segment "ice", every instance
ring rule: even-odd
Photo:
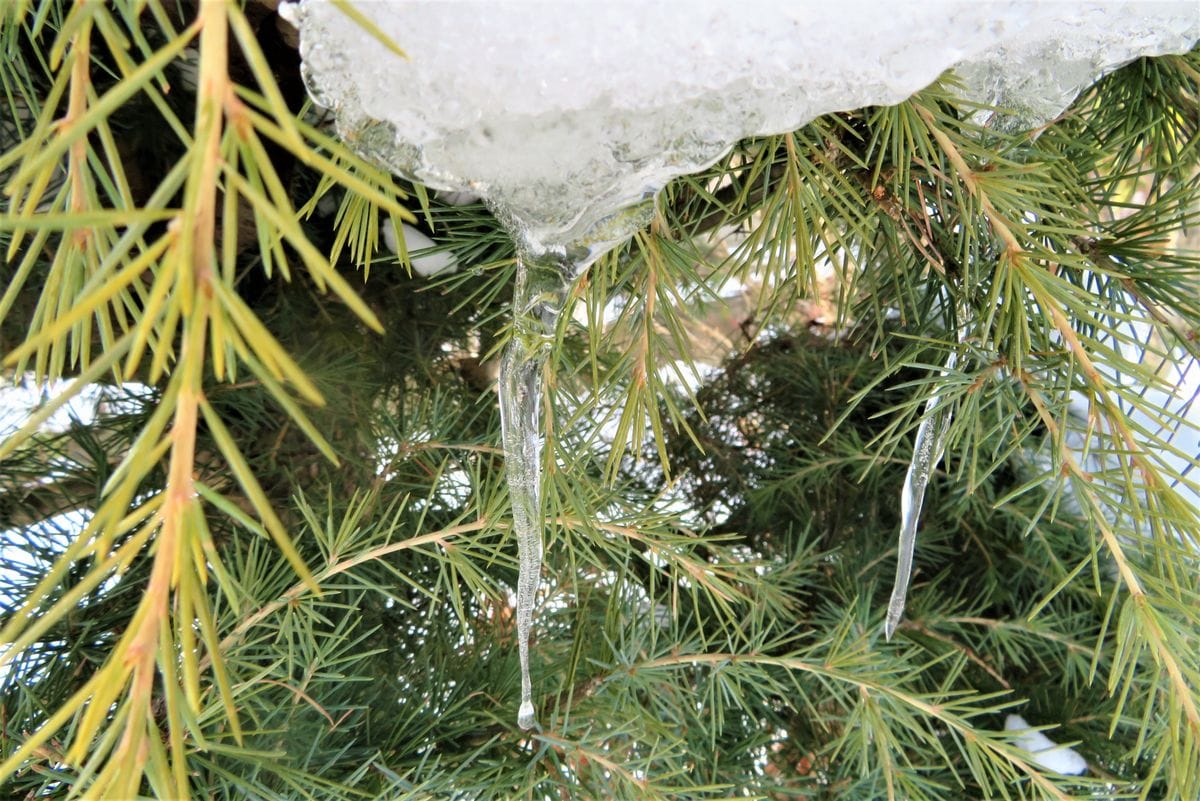
[[[885,638],[891,640],[903,616],[910,579],[917,532],[926,488],[944,453],[954,410],[936,390],[929,397],[914,441],[913,452],[901,492],[900,507],[901,524],[898,541],[897,571],[885,621]],[[969,309],[960,303],[954,306],[953,323],[956,333],[956,345],[947,355],[941,374],[942,379],[955,370],[962,345],[968,334]],[[943,292],[941,299],[943,310],[951,308],[952,300],[947,292]]]
[[[508,217],[530,248],[567,247],[615,211],[652,196],[668,179],[707,166],[743,136],[789,131],[826,112],[899,102],[954,66],[965,79],[969,96],[1017,109],[1026,125],[1057,115],[1079,89],[1104,71],[1140,55],[1187,51],[1200,35],[1200,17],[1193,2],[905,2],[888,4],[884,14],[877,0],[845,0],[836,3],[766,2],[729,3],[417,2],[378,0],[356,6],[411,57],[401,60],[331,3],[306,0],[288,15],[299,23],[306,81],[318,102],[335,110],[341,134],[359,150],[436,189],[476,193]]]
[[[513,302],[513,334],[502,356],[499,386],[503,449],[513,515],[513,526],[518,544],[517,626],[521,682],[521,702],[517,724],[527,730],[536,724],[529,667],[529,639],[536,594],[540,581],[544,516],[541,507],[541,469],[544,445],[541,421],[541,402],[544,381],[543,375],[550,342],[565,301],[565,293],[575,272],[575,264],[549,256],[537,258],[525,254],[518,262]]]
[[[1189,51],[1200,36],[1200,10],[1195,3],[1138,2],[1061,3],[1013,3],[1029,14],[1020,35],[1005,35],[991,47],[954,67],[971,99],[1009,111],[1012,117],[999,123],[1008,129],[1027,130],[1041,126],[1061,114],[1080,92],[1110,70],[1140,56]]]
[[[1005,718],[1005,731],[1021,731],[1013,739],[1012,744],[1029,753],[1035,763],[1041,767],[1065,775],[1080,775],[1086,772],[1088,768],[1087,761],[1076,751],[1068,747],[1059,745],[1039,731],[1030,729],[1030,724],[1019,715],[1011,714]]]
[[[943,455],[952,416],[952,409],[935,393],[927,401],[924,416],[918,428],[912,455],[901,494],[900,512],[901,522],[898,547],[897,573],[889,602],[885,624],[885,638],[890,640],[902,619],[910,579],[917,531],[926,488]],[[950,351],[942,375],[954,369],[957,361],[957,351]]]

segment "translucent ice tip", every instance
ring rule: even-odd
[[[536,724],[536,720],[534,708],[530,701],[525,701],[520,704],[518,715],[518,726],[523,729],[527,730],[533,728]]]
[[[893,614],[893,610],[889,609],[884,628],[885,638],[889,643],[898,628],[903,612],[903,605],[899,610]]]

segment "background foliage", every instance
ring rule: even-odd
[[[1200,599],[1194,455],[1172,438],[1184,401],[1163,408],[1183,369],[1196,369],[1200,261],[1180,244],[1197,219],[1200,55],[1140,60],[1105,78],[1038,134],[1014,134],[957,97],[952,74],[901,105],[826,116],[791,134],[747,141],[707,171],[667,187],[652,225],[581,277],[555,347],[547,423],[547,562],[533,654],[541,729],[527,735],[514,726],[518,684],[511,591],[516,579],[492,381],[515,258],[507,237],[482,205],[455,205],[360,161],[305,99],[292,32],[267,2],[44,2],[0,4],[0,178],[3,184],[0,344],[9,378],[61,384],[0,446],[1,787],[13,798],[167,798],[1196,798],[1200,793]],[[900,487],[926,399],[936,390],[955,408],[947,461],[929,490],[906,622],[890,643],[881,634],[894,563]],[[1055,776],[1015,745],[1002,720],[1014,709],[1088,758],[1086,777]],[[456,256],[460,269],[432,280],[409,276],[410,254],[381,249],[381,227],[407,220]],[[57,429],[42,426],[69,397],[105,386],[96,412]]]

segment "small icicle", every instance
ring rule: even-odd
[[[521,699],[517,725],[526,730],[536,725],[529,668],[529,640],[535,598],[540,580],[544,518],[541,507],[541,468],[543,449],[541,425],[541,400],[543,392],[543,370],[549,351],[549,343],[573,272],[563,262],[552,257],[534,258],[522,256],[518,262],[513,302],[513,335],[502,357],[499,383],[502,438],[515,533],[518,545],[517,630],[521,676]]]
[[[521,679],[521,702],[517,724],[524,729],[531,728],[535,723],[529,667],[528,647],[534,601],[539,584],[542,553],[542,523],[540,490],[542,442],[538,427],[540,415],[541,378],[544,356],[529,351],[526,345],[515,336],[502,357],[500,377],[500,406],[507,477],[512,507],[514,529],[518,541],[517,626]]]
[[[885,628],[885,638],[890,641],[902,619],[911,575],[917,528],[927,485],[932,474],[942,459],[952,418],[952,408],[943,402],[941,395],[935,392],[926,403],[924,418],[918,428],[913,451],[901,495],[900,512],[901,520],[896,577],[888,606]],[[957,363],[958,349],[951,351],[941,372],[943,377],[954,369]],[[958,321],[965,320],[966,309],[959,308]],[[958,343],[963,341],[965,330],[959,327]]]

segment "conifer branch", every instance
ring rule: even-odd
[[[364,161],[353,149],[385,128],[339,140],[330,113],[307,104],[294,33],[266,1],[21,0],[0,4],[0,251],[6,256],[0,318],[5,365],[22,384],[55,387],[0,441],[0,787],[12,796],[314,798],[640,798],[1055,799],[1102,794],[1190,801],[1200,790],[1197,531],[1187,403],[1164,376],[1194,370],[1199,265],[1184,236],[1196,219],[1198,53],[1139,61],[1107,76],[1037,135],[1011,135],[994,112],[960,98],[950,75],[899,105],[829,114],[793,132],[743,141],[710,168],[666,186],[652,225],[572,285],[551,349],[553,406],[545,411],[547,547],[532,663],[543,730],[529,737],[511,726],[519,676],[509,595],[516,582],[488,361],[507,338],[514,245],[484,205],[439,194]],[[947,464],[929,480],[906,637],[880,642],[898,495],[912,435],[932,391],[955,406]],[[1022,715],[1085,758],[1086,776],[1057,776],[1001,726],[1018,704]],[[382,250],[381,226],[417,225],[459,269],[430,279],[408,272],[419,252]],[[948,347],[962,356],[956,370],[940,374]]]

